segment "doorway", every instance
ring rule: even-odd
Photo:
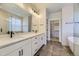
[[[59,20],[51,20],[50,23],[50,34],[51,40],[56,41],[60,42],[59,41]]]

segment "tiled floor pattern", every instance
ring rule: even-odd
[[[44,46],[38,51],[37,55],[42,56],[73,56],[73,54],[69,48],[67,47],[62,46],[60,42],[52,40],[49,42],[48,43],[48,44]],[[55,38],[54,37],[54,39],[55,39]]]

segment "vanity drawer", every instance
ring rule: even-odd
[[[39,47],[39,41],[38,36],[34,37],[32,39],[32,55],[33,55],[38,51]]]
[[[25,41],[21,41],[21,42],[16,43],[5,47],[0,49],[0,56],[3,56],[8,54],[15,50],[16,50],[21,47],[26,43]],[[28,40],[27,39],[27,41],[28,41]]]
[[[43,45],[43,41],[44,41],[43,35],[39,35],[37,36],[32,38],[32,55],[34,55],[41,47]]]
[[[37,46],[39,42],[38,39],[38,37],[34,37],[33,39],[32,37],[32,44],[33,46]]]

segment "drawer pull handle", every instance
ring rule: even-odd
[[[37,39],[37,37],[34,38]]]
[[[34,43],[37,44],[37,42]]]
[[[21,51],[19,51],[19,56],[21,56]]]
[[[23,48],[21,51],[22,54],[21,54],[23,57]]]
[[[23,49],[19,51],[19,56],[23,56]]]

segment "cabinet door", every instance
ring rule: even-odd
[[[45,34],[40,35],[42,36],[42,44],[46,44]]]
[[[16,49],[13,51],[5,55],[8,56],[26,56],[26,50],[27,52],[26,47],[27,46],[23,45],[22,46],[17,49]],[[12,49],[13,49],[13,48],[12,47]]]
[[[38,48],[39,50],[42,45],[41,41],[42,43],[41,36],[40,34],[38,37]]]
[[[44,38],[42,34],[40,36],[40,45],[41,47],[44,43]]]
[[[40,36],[40,44],[42,47],[43,43],[43,38],[41,34]]]
[[[31,42],[26,42],[26,44],[21,48],[23,51],[23,56],[31,56]]]
[[[26,46],[27,45],[23,45],[23,46],[16,50],[6,55],[9,56],[29,56],[30,55],[29,51],[30,52],[28,49],[28,45]]]
[[[39,48],[38,43],[39,45],[38,40],[38,36],[34,37],[32,39],[32,55],[34,55],[38,50],[38,46]]]
[[[18,50],[15,50],[10,53],[5,55],[6,56],[21,56],[21,52],[20,49],[16,49]]]
[[[24,56],[31,56],[32,55],[31,52],[31,39],[29,39],[25,41],[25,43],[21,48],[23,55]]]
[[[5,56],[19,56],[19,54],[17,52],[17,50],[13,52]]]
[[[23,45],[20,50],[21,52],[21,56],[26,56],[27,54],[27,46],[25,45]]]
[[[31,43],[30,41],[27,45],[26,43],[26,56],[31,56],[32,55],[31,52]]]

